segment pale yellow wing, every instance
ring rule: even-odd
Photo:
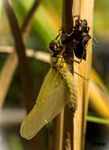
[[[23,122],[21,126],[20,132],[22,137],[27,138],[25,139],[30,139],[35,136],[44,125],[53,119],[56,115],[60,113],[63,107],[66,105],[67,101],[64,97],[65,93],[66,90],[66,92],[68,91],[65,80],[62,77],[57,71],[57,70],[53,68],[52,67],[46,76],[43,83],[38,96],[37,99],[36,103],[31,111],[26,117]]]

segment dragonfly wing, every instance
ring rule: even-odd
[[[68,90],[66,85],[65,80],[63,80],[62,76],[58,73],[56,69],[53,68],[52,67],[46,76],[43,83],[38,96],[36,103],[33,108],[30,112],[26,117],[23,122],[21,126],[20,132],[22,137],[27,138],[25,139],[30,139],[35,136],[42,127],[50,121],[58,114],[61,112],[62,108],[66,105],[67,101],[64,97],[65,95],[65,93],[64,92]]]

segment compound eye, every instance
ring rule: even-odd
[[[49,48],[53,51],[55,51],[56,47],[56,42],[55,41],[51,41],[49,45]]]

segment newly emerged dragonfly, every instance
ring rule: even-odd
[[[75,22],[75,24],[70,34],[68,34],[62,29],[60,34],[49,44],[49,47],[53,53],[51,57],[51,68],[47,74],[44,80],[38,96],[35,104],[33,108],[30,112],[26,117],[23,122],[20,130],[21,136],[27,139],[30,139],[35,136],[42,127],[49,122],[57,115],[59,114],[66,104],[68,104],[69,108],[74,112],[76,111],[77,107],[77,94],[75,86],[74,77],[71,72],[69,68],[69,66],[64,58],[64,52],[65,54],[64,48],[65,44],[69,42],[72,42],[74,50],[76,57],[80,59],[80,63],[82,59],[86,60],[86,46],[90,38],[89,31],[89,27],[87,26],[87,22],[86,20],[82,20],[78,17]]]
[[[74,78],[70,70],[68,65],[63,57],[63,47],[58,40],[55,40],[51,42],[49,46],[53,53],[51,57],[51,68],[46,76],[44,80],[38,96],[35,104],[33,108],[30,112],[26,117],[23,122],[21,126],[20,132],[21,136],[27,139],[30,139],[35,136],[42,127],[49,122],[57,115],[58,115],[67,103],[70,108],[71,108],[74,113],[77,107],[77,95],[74,82]]]

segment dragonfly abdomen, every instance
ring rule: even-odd
[[[69,109],[70,107],[72,111],[75,112],[77,108],[77,93],[75,84],[74,79],[74,77],[70,72],[69,75],[66,80],[67,85],[69,90],[70,95],[70,99],[68,99],[68,103]]]
[[[54,60],[53,67],[55,67],[59,73],[60,73],[62,77],[65,81],[69,92],[69,97],[67,101],[67,103],[69,107],[69,109],[70,107],[72,111],[75,112],[77,108],[77,93],[75,84],[74,79],[74,77],[71,72],[68,65],[65,61],[63,57],[61,56],[59,56],[55,59]]]

